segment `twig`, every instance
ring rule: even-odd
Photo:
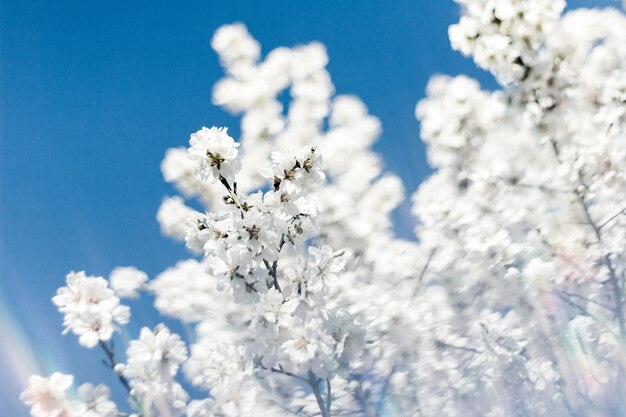
[[[130,385],[127,379],[116,371],[115,368],[118,363],[116,359],[112,348],[108,346],[102,341],[100,341],[99,344],[102,349],[103,349],[109,360],[108,367],[113,370],[116,375],[117,375],[119,380],[126,390],[130,393],[131,390]]]
[[[440,347],[445,347],[453,349],[462,350],[474,353],[481,353],[483,352],[479,350],[471,347],[459,346],[450,344],[441,340],[437,339],[436,341],[435,339],[435,344]]]
[[[621,210],[620,211],[612,216],[604,222],[599,225],[598,226],[599,231],[600,230],[611,222],[615,219],[621,215],[626,214],[626,208]]]
[[[557,291],[565,296],[577,298],[587,302],[592,303],[608,310],[612,312],[613,308],[597,301],[588,298],[580,295],[571,293],[561,290]]]
[[[426,273],[435,254],[437,250],[437,248],[433,248],[430,252],[425,264],[424,265],[421,271],[418,279],[418,283],[421,284]],[[420,285],[416,285],[412,297],[413,300],[416,297],[418,292],[420,288]]]
[[[312,371],[309,371],[309,376],[308,383],[311,387],[314,395],[323,417],[330,417],[330,410],[326,408],[319,387],[319,380]]]
[[[305,378],[285,370],[279,364],[279,368],[275,368],[273,367],[269,369],[270,371],[288,376],[302,381],[308,384],[309,382],[310,381]],[[266,369],[268,368],[263,368]]]
[[[113,342],[111,342],[111,346],[109,346],[105,343],[103,341],[99,341],[99,345],[103,350],[109,360],[109,364],[105,362],[106,366],[110,368],[117,375],[118,379],[127,391],[129,393],[129,397],[134,401],[136,408],[140,410],[139,415],[140,417],[144,416],[144,413],[142,405],[138,398],[131,393],[131,389],[130,384],[127,378],[116,371],[115,368],[119,363],[116,358],[113,348]]]
[[[330,381],[327,377],[326,379],[327,392],[326,405],[327,409],[330,415],[331,405],[331,386]]]

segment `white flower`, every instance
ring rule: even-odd
[[[466,77],[434,77],[416,111],[433,174],[421,184],[413,200],[415,219],[405,219],[404,188],[399,177],[385,172],[385,164],[372,147],[381,132],[380,123],[357,98],[335,97],[325,49],[318,44],[276,49],[260,60],[260,46],[240,23],[219,29],[212,42],[227,75],[213,88],[213,103],[241,116],[240,146],[222,129],[204,129],[192,136],[190,150],[169,150],[162,165],[163,174],[199,211],[186,207],[181,199],[166,201],[158,215],[163,229],[180,237],[205,258],[181,262],[150,283],[159,311],[185,321],[192,341],[189,361],[181,339],[164,328],[144,329],[128,350],[128,363],[114,365],[115,376],[128,379],[133,417],[237,417],[297,415],[390,413],[443,417],[524,415],[529,417],[586,415],[607,416],[623,409],[623,314],[622,279],[626,274],[626,237],[625,110],[626,16],[617,10],[573,10],[562,16],[563,0],[458,0],[463,16],[448,32],[454,47],[497,76],[502,91],[482,91],[479,83]],[[76,275],[55,298],[67,326],[87,347],[109,339],[127,311],[102,279]],[[67,401],[64,394],[46,386],[23,396],[42,417],[72,417],[90,412],[108,417],[114,411],[105,389],[80,388],[81,401]],[[189,381],[208,393],[193,402],[175,378],[181,365]],[[398,238],[393,219],[415,225],[416,237]],[[130,295],[141,283],[137,281],[112,286]],[[404,172],[396,160],[390,169]]]
[[[63,287],[58,290],[53,302],[64,316],[65,331],[71,331],[79,336],[80,344],[91,349],[99,343],[109,341],[116,329],[115,324],[125,324],[129,321],[130,311],[128,307],[120,305],[120,300],[108,286],[108,282],[102,277],[87,276],[82,271],[77,273],[72,272],[66,276],[67,287]]]
[[[271,154],[272,164],[272,174],[268,176],[269,172],[263,173],[273,181],[274,189],[289,194],[296,194],[320,184],[324,180],[325,176],[321,168],[321,156],[315,147],[306,147],[296,152],[274,152]]]
[[[27,388],[21,393],[20,398],[25,404],[31,406],[31,415],[34,417],[71,417],[73,414],[71,404],[66,398],[66,392],[71,386],[73,382],[73,376],[57,372],[52,374],[49,378],[34,375],[29,378]]]
[[[111,287],[119,297],[135,299],[139,296],[139,291],[148,280],[148,276],[145,272],[141,271],[134,267],[118,267],[113,270],[109,276],[109,280]]]
[[[309,247],[310,258],[309,261],[308,269],[311,274],[318,277],[324,281],[338,279],[338,275],[344,268],[346,261],[344,251],[335,251],[329,246],[324,246],[321,248],[317,248],[313,246]]]
[[[239,384],[244,374],[244,368],[239,350],[232,346],[216,343],[204,338],[197,343],[191,346],[191,355],[189,360],[185,365],[185,373],[191,380],[193,384],[208,390],[212,390],[219,386],[227,386]]]
[[[309,361],[313,360],[318,350],[319,331],[313,323],[308,323],[306,326],[300,325],[295,328],[293,332],[289,335],[289,339],[282,343],[281,347],[295,365],[301,365],[309,363]]]
[[[459,50],[465,55],[472,55],[478,65],[493,72],[505,83],[513,80],[524,81],[529,77],[529,70],[534,69],[541,58],[539,52],[544,45],[546,35],[550,33],[565,6],[565,0],[456,0],[463,8],[464,13],[459,23],[449,27],[449,36],[453,48]]]
[[[164,325],[160,324],[155,327],[153,331],[145,327],[141,329],[139,340],[131,340],[127,353],[128,360],[122,374],[130,381],[131,395],[139,399],[141,406],[147,410],[151,410],[148,415],[181,416],[184,412],[189,397],[181,385],[176,382],[174,378],[178,370],[187,357],[187,350],[179,335],[170,332]]]
[[[179,190],[187,196],[193,196],[197,190],[197,181],[194,177],[193,174],[195,167],[194,161],[190,159],[188,153],[185,148],[172,148],[167,150],[165,157],[161,163],[161,169],[165,181],[176,184]]]
[[[155,307],[163,314],[175,317],[185,322],[196,322],[211,318],[217,322],[218,312],[223,314],[222,309],[226,308],[224,300],[228,298],[227,294],[219,293],[216,287],[217,279],[207,272],[207,266],[193,259],[189,259],[181,262],[161,273],[150,283],[150,290],[155,294]]]
[[[157,218],[163,234],[178,240],[184,241],[186,235],[188,231],[187,221],[195,212],[194,210],[184,204],[183,198],[178,197],[165,197],[162,202],[157,213]]]
[[[551,361],[537,359],[528,362],[526,366],[528,372],[528,376],[531,382],[535,383],[535,388],[540,391],[544,390],[551,383],[558,380],[558,375],[553,368]]]
[[[81,385],[78,389],[78,396],[81,400],[77,407],[77,415],[83,417],[115,417],[119,414],[115,403],[110,400],[110,390],[107,386],[103,385],[94,386],[94,385],[87,383]]]
[[[287,327],[291,325],[293,315],[298,305],[298,300],[286,300],[280,291],[272,288],[265,293],[257,306],[258,313],[262,315],[264,319],[271,323],[276,323],[282,326]]]
[[[124,372],[127,377],[132,378],[143,378],[147,379],[156,378],[166,379],[175,375],[181,363],[184,362],[187,356],[187,350],[184,344],[178,335],[170,332],[163,324],[158,324],[153,331],[146,327],[142,328],[139,339],[131,341],[127,353],[128,358],[127,365]]]
[[[222,65],[226,67],[232,73],[242,75],[242,71],[247,70],[251,64],[258,59],[260,52],[260,46],[250,35],[244,25],[240,23],[236,23],[229,25],[224,25],[217,30],[212,40],[211,45],[215,51],[219,54]]]
[[[237,159],[238,152],[237,147],[240,145],[232,139],[227,133],[227,129],[213,127],[209,129],[205,127],[199,131],[191,135],[189,153],[190,157],[196,164],[196,169],[203,179],[213,182],[217,181],[222,177],[232,185],[234,181],[235,174],[240,171],[240,165]]]

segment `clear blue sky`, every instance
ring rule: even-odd
[[[46,374],[58,370],[75,374],[79,382],[106,382],[113,386],[118,399],[122,392],[99,362],[101,352],[79,349],[74,336],[61,336],[61,318],[49,301],[70,268],[106,276],[115,265],[136,265],[153,276],[185,256],[183,247],[161,236],[154,216],[163,196],[173,191],[162,180],[158,165],[167,147],[186,145],[190,133],[205,125],[236,126],[237,122],[210,103],[211,86],[223,74],[209,43],[213,31],[222,24],[243,21],[265,50],[317,40],[326,44],[330,58],[329,70],[339,93],[357,94],[382,121],[384,133],[376,147],[384,156],[388,168],[402,177],[410,193],[428,173],[413,108],[422,95],[429,76],[435,73],[466,74],[479,78],[485,88],[494,88],[493,80],[448,47],[447,26],[458,19],[459,10],[451,0],[377,1],[366,0],[242,1],[95,1],[1,0],[0,9],[0,339],[0,414],[13,417],[27,416],[26,410],[15,400],[21,388],[19,374],[34,368]],[[152,326],[158,321],[149,301],[132,304],[135,320]],[[617,0],[570,0],[571,6],[619,5]],[[398,225],[407,225],[407,204],[395,214]],[[412,235],[406,226],[399,231],[402,236]],[[130,326],[130,335],[137,334],[137,326]]]

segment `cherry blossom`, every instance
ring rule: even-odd
[[[118,297],[135,299],[139,297],[139,289],[148,281],[148,277],[146,273],[134,267],[118,267],[111,272],[109,278],[110,285]]]
[[[191,135],[188,147],[167,150],[160,170],[181,195],[164,198],[156,216],[164,235],[186,243],[193,255],[150,279],[135,268],[114,269],[109,280],[73,272],[52,300],[64,316],[65,330],[74,332],[85,347],[101,346],[108,365],[128,392],[130,416],[379,416],[394,415],[451,417],[560,416],[610,416],[626,414],[623,352],[626,336],[625,266],[626,188],[626,100],[626,16],[616,9],[566,11],[563,0],[459,0],[461,20],[448,29],[452,47],[495,76],[501,88],[489,92],[467,76],[434,75],[415,110],[432,173],[412,195],[415,240],[398,239],[391,215],[405,197],[404,186],[372,148],[381,133],[381,123],[356,96],[337,95],[326,67],[329,59],[324,46],[316,42],[262,53],[261,47],[241,22],[221,27],[211,41],[226,75],[213,88],[213,102],[242,120],[236,141],[225,128],[204,128]],[[34,376],[21,397],[35,417],[86,415],[112,417],[117,411],[104,386],[83,385],[76,400],[67,397],[73,377],[56,373],[48,379]],[[135,297],[143,291],[154,296],[157,311],[182,322],[190,335],[185,339],[162,325],[145,329],[128,346],[124,361],[118,360],[111,337],[129,318],[129,308],[120,305],[119,297]],[[202,395],[189,395],[183,381],[191,383]]]
[[[80,344],[89,348],[96,346],[99,342],[105,342],[110,340],[117,325],[123,325],[129,321],[130,313],[129,308],[120,304],[120,300],[108,286],[107,281],[101,277],[87,276],[82,272],[72,272],[66,276],[67,287],[60,288],[53,300],[60,312],[64,314],[64,320],[65,332],[71,331],[78,336]]]

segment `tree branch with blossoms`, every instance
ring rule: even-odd
[[[626,17],[618,10],[565,10],[564,0],[455,0],[461,10],[461,20],[448,29],[452,47],[495,76],[501,89],[486,91],[468,77],[433,76],[416,112],[432,173],[412,196],[416,239],[400,239],[391,216],[405,196],[401,180],[386,169],[372,146],[381,134],[381,124],[357,97],[334,95],[325,47],[318,43],[275,49],[262,57],[260,46],[241,23],[219,28],[211,42],[225,71],[213,90],[213,103],[241,118],[240,136],[236,142],[225,128],[204,128],[191,135],[188,148],[168,149],[161,166],[164,177],[180,195],[165,198],[156,216],[164,234],[186,243],[193,255],[151,278],[134,267],[115,268],[107,279],[71,271],[52,301],[63,316],[64,333],[73,333],[82,347],[104,349],[105,362],[128,392],[128,410],[119,411],[105,385],[82,384],[73,395],[71,375],[32,376],[21,397],[35,417],[159,417],[323,415],[477,417],[522,415],[532,417],[606,417],[625,414],[626,370],[624,363],[624,280],[626,276],[626,223],[623,206],[626,195],[626,106]],[[113,352],[113,337],[130,321],[130,310],[120,299],[138,297],[141,292],[150,293],[160,314],[181,321],[190,334],[188,343],[163,325],[142,329],[122,352]],[[192,399],[183,379],[195,387]]]

